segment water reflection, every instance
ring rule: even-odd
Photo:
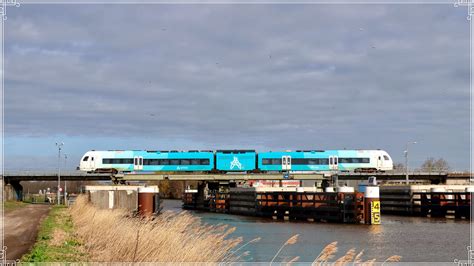
[[[253,217],[192,211],[194,215],[201,217],[203,222],[211,224],[227,224],[237,229],[232,235],[244,237],[244,243],[260,236],[262,238],[259,242],[250,244],[242,250],[250,251],[250,255],[245,257],[244,261],[263,262],[270,261],[280,247],[287,239],[296,234],[301,234],[296,245],[286,246],[276,261],[281,261],[285,257],[292,258],[300,255],[300,262],[312,262],[315,258],[326,245],[334,241],[338,241],[338,252],[336,256],[343,256],[345,252],[351,248],[356,248],[357,252],[364,250],[364,260],[375,258],[380,262],[392,255],[401,255],[404,262],[421,262],[438,261],[451,262],[455,259],[467,259],[466,247],[469,243],[469,230],[470,222],[466,220],[455,220],[436,218],[406,217],[382,215],[382,225],[375,225],[371,226],[363,225],[335,224],[311,222],[287,222]],[[164,200],[164,210],[181,211],[181,202]]]

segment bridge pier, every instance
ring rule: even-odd
[[[12,200],[21,201],[23,198],[23,188],[22,186],[18,180],[9,182],[5,180],[4,189],[4,194],[5,200]]]

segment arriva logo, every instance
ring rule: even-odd
[[[237,167],[240,171],[242,168],[242,164],[241,164],[236,156],[235,157],[234,155],[233,160],[230,165],[230,169],[234,169],[232,168]]]

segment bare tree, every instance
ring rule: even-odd
[[[447,161],[442,158],[437,159],[437,160],[432,157],[428,157],[422,165],[421,168],[422,171],[429,172],[444,172],[449,171],[450,167]]]
[[[396,163],[393,165],[393,169],[396,171],[405,171],[406,168],[404,164],[402,163]]]

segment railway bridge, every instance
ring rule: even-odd
[[[178,181],[229,181],[252,180],[320,180],[332,177],[319,173],[273,173],[251,174],[226,174],[170,173],[132,173],[112,175],[110,174],[90,174],[78,171],[61,173],[61,180],[72,181],[114,181],[112,182],[165,180]],[[51,172],[32,172],[19,171],[15,172],[5,172],[2,177],[3,181],[4,194],[6,199],[21,199],[22,195],[22,187],[20,182],[25,181],[57,181],[58,177],[57,173]],[[462,180],[469,181],[472,177],[472,173],[420,172],[409,173],[409,179],[413,181],[428,181],[434,184],[445,183],[451,180]],[[336,174],[339,180],[366,180],[373,175],[379,180],[389,180],[393,181],[406,179],[405,173],[399,172],[373,173],[361,173],[341,172]]]

